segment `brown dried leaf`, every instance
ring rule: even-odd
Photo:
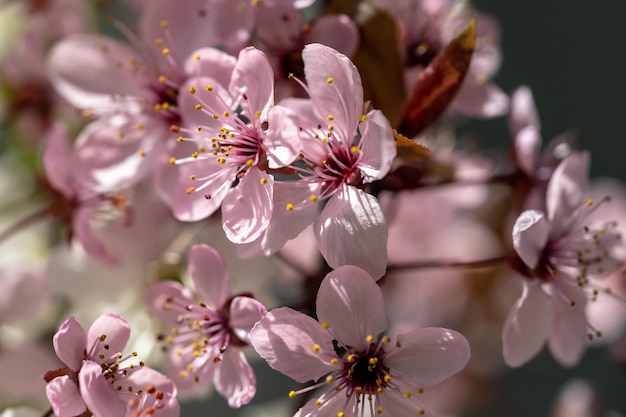
[[[476,22],[473,18],[463,32],[450,42],[442,52],[425,68],[416,81],[404,108],[404,116],[399,130],[407,136],[412,137],[418,134],[442,115],[460,88],[469,67],[476,42]]]

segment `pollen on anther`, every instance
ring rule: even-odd
[[[382,407],[377,407],[376,409],[376,413],[378,414],[382,414],[383,410]]]
[[[368,335],[366,338],[367,343],[372,343],[373,339],[373,336],[372,335]]]
[[[327,117],[328,120],[330,121],[334,120],[334,116],[331,114],[330,113]]]
[[[196,88],[192,86],[193,87],[190,87],[188,91],[192,94],[195,94],[196,92]]]
[[[168,21],[164,20],[160,22],[160,27],[163,29],[165,29],[169,27],[169,25]]]
[[[163,48],[162,53],[164,55],[169,55],[170,51],[169,48]]]
[[[145,150],[141,150],[140,149],[139,154],[141,157],[145,157],[146,156],[146,152]]]
[[[335,80],[331,77],[328,77],[326,80],[327,83],[330,84]]]
[[[262,111],[256,111],[255,114],[255,118],[260,118],[262,113],[260,112]]]
[[[176,158],[174,157],[170,157],[169,161],[171,165],[172,163],[173,165],[176,164]]]
[[[326,382],[330,384],[331,383],[335,380],[334,379],[332,375],[329,375],[328,377],[327,375]]]
[[[202,108],[201,104],[196,104],[195,107],[196,110],[201,110]]]
[[[313,351],[317,352],[321,349],[320,348],[319,344],[314,344],[312,348],[313,350]]]
[[[365,122],[367,120],[367,116],[368,115],[365,114],[361,115],[360,120],[360,122]]]
[[[311,195],[309,199],[311,200],[309,201],[316,202],[318,199],[319,198],[315,195]]]
[[[192,181],[196,179],[196,175],[192,175],[194,174],[190,175],[190,180],[192,180]]]
[[[199,54],[194,54],[193,59],[196,60],[200,60],[200,58],[201,58]]]
[[[294,205],[290,203],[286,204],[286,210],[288,211],[292,211],[294,207]]]
[[[190,194],[194,192],[195,191],[195,187],[189,187],[188,189],[187,187],[186,194]]]
[[[359,149],[358,146],[355,145],[350,148],[350,152],[353,154],[354,154],[358,153]]]
[[[297,394],[296,393],[295,391],[290,391],[289,393],[289,397],[291,398],[295,398]]]
[[[330,361],[331,364],[336,365],[338,362],[339,361],[335,358],[332,358]]]
[[[261,178],[260,181],[261,184],[264,185],[267,183],[267,179],[265,178]]]

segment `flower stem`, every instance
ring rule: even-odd
[[[18,232],[37,222],[46,218],[49,213],[48,207],[43,208],[21,219],[1,232],[0,233],[0,245],[12,237]]]
[[[474,261],[456,261],[442,260],[426,261],[402,264],[393,264],[388,266],[387,270],[388,274],[390,272],[414,269],[450,268],[461,268],[476,269],[494,267],[501,263],[509,261],[509,255],[502,255],[500,256]]]

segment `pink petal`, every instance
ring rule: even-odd
[[[338,192],[330,199],[314,224],[314,229],[321,253],[332,268],[336,268],[343,265],[355,265],[365,270],[376,280],[383,276],[386,270],[387,262],[387,226],[382,212],[376,198],[355,187],[349,186],[343,186],[342,190]]]
[[[359,168],[364,177],[364,182],[368,183],[382,178],[389,172],[392,163],[396,155],[396,146],[391,127],[385,116],[379,110],[375,110],[368,113],[366,121],[360,124],[361,138],[360,142],[361,146],[362,158],[359,164]]]
[[[237,167],[229,167],[225,168],[214,157],[180,165],[179,178],[172,197],[172,207],[174,216],[181,221],[193,222],[207,218],[215,212],[221,205],[230,188],[229,184],[233,181]],[[198,180],[190,180],[191,175],[202,178],[208,175],[208,179]],[[206,198],[207,194],[211,198]]]
[[[80,34],[66,38],[53,48],[48,59],[48,71],[52,84],[63,97],[76,107],[89,109],[95,112],[99,110],[108,111],[114,108],[138,108],[138,98],[152,100],[152,94],[144,85],[141,79],[132,73],[130,62],[140,62],[133,51],[126,46],[105,36]]]
[[[305,35],[305,44],[314,43],[322,44],[334,49],[338,52],[349,57],[353,56],[356,52],[359,44],[359,31],[357,26],[347,15],[326,15],[316,20],[313,24],[310,31]]]
[[[215,249],[207,245],[195,245],[190,249],[189,258],[189,271],[194,283],[195,288],[202,300],[218,308],[222,307],[231,294],[230,286],[224,260],[220,253]]]
[[[534,127],[537,132],[541,129],[540,121],[535,104],[532,92],[530,88],[526,86],[522,86],[513,92],[511,99],[511,111],[509,117],[509,127],[514,136],[516,136],[523,129],[530,126]]]
[[[271,311],[255,325],[250,334],[250,342],[259,355],[265,359],[272,368],[301,383],[311,380],[316,380],[335,369],[333,365],[326,361],[324,351],[333,352],[332,335],[316,321],[310,317],[286,307],[282,307]],[[318,353],[313,349],[313,345],[319,345],[321,349]]]
[[[147,288],[144,294],[144,301],[153,314],[155,314],[159,320],[167,326],[178,326],[177,320],[180,313],[171,309],[165,309],[164,306],[170,302],[166,301],[171,298],[173,299],[186,301],[189,305],[195,303],[193,296],[190,291],[177,281],[163,281],[154,284]]]
[[[151,168],[152,162],[158,153],[158,149],[162,146],[170,133],[167,125],[162,121],[146,113],[136,114],[117,114],[100,118],[86,126],[77,139],[72,156],[72,168],[73,178],[83,184],[88,188],[100,192],[107,192],[114,191],[131,186],[142,180]]]
[[[229,191],[222,203],[222,219],[224,231],[229,240],[239,244],[252,242],[260,236],[269,225],[272,216],[273,206],[273,192],[274,180],[272,176],[252,165],[248,170],[238,184]]]
[[[90,411],[95,415],[99,417],[118,417],[123,416],[126,406],[125,402],[118,392],[111,387],[103,375],[101,366],[97,363],[92,361],[86,361],[79,373],[79,386],[82,397]]]
[[[230,308],[230,318],[229,325],[237,337],[242,340],[249,343],[249,333],[254,326],[267,312],[266,308],[258,301],[249,297],[242,296],[240,297],[235,297],[232,302]]]
[[[262,40],[266,44],[271,46],[272,50],[285,51],[291,51],[295,46],[300,38],[302,27],[302,17],[301,12],[288,3],[280,4],[275,4],[267,7],[265,2],[259,9],[258,22],[255,36]],[[289,74],[277,74],[278,77],[285,77]]]
[[[102,315],[96,319],[90,328],[87,334],[87,344],[88,354],[90,358],[94,358],[97,351],[93,350],[105,344],[110,347],[106,350],[109,355],[114,355],[123,351],[130,337],[130,326],[127,321],[117,314],[108,313]],[[100,340],[103,335],[105,337],[103,341]]]
[[[43,164],[47,178],[52,186],[66,197],[70,198],[74,197],[74,191],[70,179],[70,165],[68,164],[70,143],[66,126],[60,122],[56,122],[51,128],[47,136],[46,147],[43,156]]]
[[[87,335],[81,325],[76,321],[74,317],[70,317],[63,322],[54,336],[53,341],[54,348],[57,355],[71,370],[78,371],[81,367],[87,345]]]
[[[59,377],[55,378],[46,385],[46,395],[54,413],[58,417],[73,417],[83,414],[87,409],[85,403],[82,398],[78,385],[67,376],[64,375]]]
[[[75,212],[72,219],[72,231],[75,239],[79,241],[85,251],[89,256],[113,264],[117,261],[94,231],[92,227],[92,221],[96,215],[97,208],[92,206],[82,205]]]
[[[554,172],[549,182],[546,197],[547,218],[553,223],[553,236],[558,236],[564,229],[568,227],[568,221],[572,213],[584,203],[589,191],[588,181],[590,157],[588,151],[582,151],[573,153],[561,162]]]
[[[180,65],[194,50],[209,45],[217,45],[222,43],[222,36],[217,32],[221,29],[219,20],[224,16],[216,10],[217,5],[215,1],[208,2],[204,0],[181,0],[174,2],[167,0],[152,0],[147,2],[143,12],[140,27],[141,38],[151,49],[152,54],[159,59],[159,68],[174,71],[160,51],[167,46],[175,62]],[[228,22],[224,22],[234,30],[238,29],[238,21],[228,18]],[[165,41],[164,45],[160,46],[154,45],[157,38]],[[161,24],[165,20],[168,24],[167,30],[163,30]],[[236,2],[223,2],[221,3],[231,3],[227,5],[234,9]],[[179,66],[178,71],[182,71]]]
[[[347,410],[348,406],[342,395],[335,395],[320,405],[316,405],[317,398],[310,399],[293,417],[337,417],[340,412],[344,412],[344,415],[351,415],[356,417],[356,414],[345,413]],[[404,417],[403,415],[398,417]]]
[[[345,140],[351,140],[353,135],[353,127],[357,126],[359,120],[363,112],[363,92],[360,74],[349,58],[333,49],[320,44],[309,44],[303,49],[302,56],[305,66],[305,74],[309,92],[313,101],[318,118],[326,121],[329,114],[333,116],[335,128]]]
[[[129,372],[124,379],[124,385],[129,385],[137,389],[141,389],[145,391],[146,387],[153,386],[156,390],[175,395],[177,394],[176,386],[172,380],[155,370],[146,366],[132,368],[134,371]]]
[[[238,349],[228,348],[222,356],[222,360],[216,368],[214,378],[215,388],[228,402],[230,407],[234,408],[238,408],[250,402],[256,393],[256,380],[254,372],[248,363],[243,353]]]
[[[538,174],[537,170],[539,165],[538,161],[541,143],[541,137],[539,132],[535,126],[527,126],[526,128],[520,129],[515,137],[514,147],[515,151],[515,159],[517,164],[529,177],[533,178]]]
[[[462,370],[470,359],[470,347],[465,337],[453,330],[441,328],[422,328],[397,336],[397,348],[392,350],[384,360],[385,366],[389,367],[392,378],[398,374],[402,376],[412,383],[420,387],[430,386],[442,381]]]
[[[369,336],[376,337],[387,329],[388,325],[386,310],[381,290],[376,284],[370,275],[361,269],[351,265],[347,265],[338,268],[328,274],[322,282],[318,291],[316,306],[316,311],[319,321],[328,323],[332,331],[339,339],[340,345],[348,345],[360,350],[367,348],[369,342],[365,339]]]
[[[531,268],[536,267],[549,239],[551,225],[546,219],[543,213],[535,210],[527,210],[522,213],[515,222],[512,233],[513,245],[517,253],[527,266]]]
[[[236,58],[216,48],[205,47],[194,51],[192,55],[188,57],[185,63],[185,72],[190,77],[209,77],[214,79],[220,84],[224,86],[228,85],[229,83],[237,61]]]
[[[552,310],[549,296],[543,291],[541,282],[525,282],[522,295],[511,309],[505,321],[502,337],[503,343],[503,354],[505,362],[512,367],[519,367],[535,356],[542,348],[549,334],[553,320]]]
[[[274,106],[268,110],[268,129],[263,140],[263,143],[267,150],[268,163],[270,168],[279,168],[287,165],[293,162],[298,156],[301,150],[301,144],[299,128],[296,114],[288,108],[280,106]]]
[[[585,311],[586,297],[583,290],[567,278],[562,276],[553,277],[553,286],[552,303],[554,314],[554,320],[548,340],[549,349],[555,358],[562,366],[571,367],[578,363],[583,353],[587,343],[587,322]]]
[[[383,411],[382,411],[381,416],[405,417],[413,417],[417,415],[428,417],[437,417],[437,414],[432,411],[426,404],[414,395],[407,399],[403,396],[401,397],[399,393],[393,393],[388,390],[384,390],[380,397],[380,405]],[[408,386],[405,392],[408,392],[412,391]]]
[[[222,115],[225,111],[232,112],[235,105],[229,91],[217,79],[210,77],[203,76],[189,79],[181,86],[178,98],[178,107],[184,124],[193,128],[200,127],[218,130],[224,125],[220,119],[214,119],[212,115]],[[200,110],[196,107],[199,103],[202,107]]]
[[[233,97],[237,97],[244,92],[247,98],[242,105],[247,117],[252,121],[261,118],[265,118],[268,110],[274,103],[274,76],[272,68],[264,53],[253,47],[247,47],[240,52],[232,77],[229,89]],[[256,116],[258,111],[260,116]]]
[[[509,109],[509,98],[503,91],[494,84],[490,83],[479,83],[472,79],[466,78],[452,104],[453,107],[468,116],[482,118],[489,118],[501,116],[507,113]]]

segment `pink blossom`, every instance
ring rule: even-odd
[[[171,347],[170,375],[180,389],[190,391],[206,387],[212,380],[219,393],[228,400],[230,406],[236,408],[248,403],[254,396],[256,391],[256,381],[254,373],[240,348],[248,345],[250,328],[267,312],[262,304],[249,296],[231,294],[223,258],[216,250],[206,245],[195,245],[190,252],[189,268],[196,290],[203,302],[198,302],[190,291],[177,282],[160,282],[150,287],[145,294],[146,303],[162,322],[173,330],[165,339]]]
[[[296,415],[301,417],[316,416],[361,416],[365,413],[395,416],[434,415],[419,398],[424,388],[442,381],[463,369],[470,356],[469,345],[463,336],[452,330],[441,328],[422,328],[400,335],[393,341],[388,336],[378,337],[389,327],[382,292],[366,272],[354,266],[343,266],[328,274],[321,284],[317,298],[317,314],[319,321],[286,307],[271,310],[253,329],[250,336],[253,347],[272,367],[299,382],[321,381],[301,390],[291,392],[290,397],[321,387],[328,387],[326,392],[308,402]]]
[[[608,200],[597,202],[586,198],[588,191],[587,176],[589,165],[589,155],[585,152],[572,154],[561,163],[554,173],[548,185],[546,200],[546,212],[527,210],[520,215],[513,228],[513,245],[519,258],[514,266],[525,277],[523,294],[508,314],[503,331],[504,360],[511,366],[520,366],[536,354],[547,340],[551,352],[562,365],[571,366],[577,363],[584,350],[586,337],[592,338],[599,333],[586,319],[585,310],[587,298],[593,299],[602,288],[594,281],[611,273],[623,264],[623,248],[615,222],[590,221],[589,215]]]
[[[375,197],[363,191],[367,184],[384,177],[389,170],[396,153],[395,143],[389,122],[379,110],[372,110],[364,115],[361,79],[356,68],[348,58],[329,47],[319,44],[309,44],[303,51],[304,68],[310,100],[298,99],[287,100],[284,105],[291,109],[292,116],[277,120],[271,127],[274,134],[286,137],[294,131],[301,133],[302,147],[299,161],[291,166],[300,175],[300,180],[295,182],[284,181],[274,185],[274,211],[270,227],[256,243],[261,250],[268,254],[280,249],[286,241],[295,237],[312,222],[321,253],[332,268],[351,263],[366,270],[378,280],[385,272],[387,255],[386,250],[387,228],[383,214]],[[322,210],[318,213],[319,203],[327,202]]]
[[[179,141],[189,141],[197,143],[197,149],[190,157],[177,159],[176,163],[185,164],[175,192],[173,210],[178,219],[186,221],[197,221],[209,216],[221,206],[224,230],[229,239],[236,243],[246,243],[258,238],[267,226],[272,215],[274,177],[266,172],[270,168],[279,168],[293,161],[297,156],[300,149],[300,142],[296,130],[279,137],[269,135],[266,129],[273,129],[279,119],[286,116],[285,109],[274,107],[273,76],[271,67],[264,54],[252,46],[241,51],[236,63],[230,62],[230,70],[224,72],[222,79],[208,78],[192,78],[185,84],[180,96],[180,104],[183,120],[190,129],[180,129],[187,137],[180,136]]]
[[[252,24],[251,7],[244,7],[238,14],[235,2],[211,0],[184,0],[176,3],[166,0],[156,0],[144,3],[139,37],[118,22],[114,23],[130,41],[130,46],[105,36],[85,34],[68,37],[55,46],[49,56],[48,69],[50,80],[59,93],[73,105],[84,110],[86,117],[97,116],[83,131],[76,142],[76,169],[81,171],[81,179],[99,191],[108,191],[114,188],[131,186],[149,174],[168,169],[171,148],[165,141],[170,136],[169,127],[180,120],[177,104],[178,90],[186,79],[210,68],[201,53],[196,61],[193,57],[199,48],[221,44],[240,47],[250,34],[246,27]],[[167,176],[156,176],[165,182],[161,187],[168,188]]]
[[[179,405],[175,398],[176,388],[172,381],[153,369],[146,367],[142,361],[137,363],[129,362],[137,355],[136,351],[126,356],[122,352],[130,336],[130,325],[121,317],[114,314],[106,314],[99,317],[86,332],[72,316],[63,322],[53,339],[55,351],[67,367],[46,373],[46,394],[54,412],[59,417],[74,417],[87,411],[100,417],[115,417],[154,413],[154,416],[175,417],[179,415]]]

